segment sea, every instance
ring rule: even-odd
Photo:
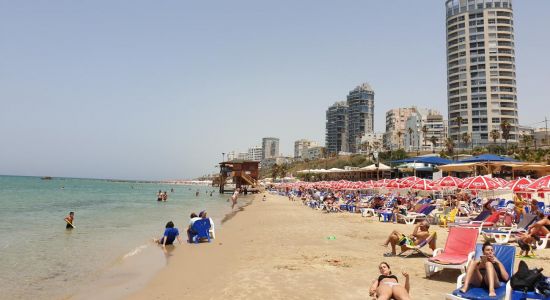
[[[0,176],[0,299],[117,299],[143,286],[156,272],[169,263],[173,248],[165,252],[152,242],[152,238],[160,238],[168,221],[173,221],[185,240],[190,213],[206,210],[214,222],[217,232],[223,225],[221,221],[231,210],[227,195],[220,195],[214,186],[182,185],[90,179],[55,178],[45,181],[39,177]],[[71,210],[75,212],[74,229],[67,231],[64,219]],[[158,203],[156,195],[159,190],[168,191],[168,201]]]

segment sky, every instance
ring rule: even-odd
[[[282,154],[292,155],[294,141],[303,138],[324,142],[326,109],[336,101],[345,100],[349,91],[367,81],[375,90],[375,131],[384,132],[386,110],[413,105],[438,109],[446,116],[445,17],[444,0],[340,1],[281,0],[273,1],[238,0],[228,1],[100,1],[0,1],[0,174],[125,179],[157,179],[192,178],[214,172],[223,152],[246,151],[249,146],[261,145],[262,136],[280,137]],[[520,124],[540,126],[548,112],[549,55],[550,0],[514,0],[518,100]]]

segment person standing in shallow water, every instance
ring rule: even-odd
[[[66,222],[66,229],[73,229],[74,227],[74,212],[70,212],[68,216],[64,219]]]

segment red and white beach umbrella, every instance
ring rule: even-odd
[[[387,188],[394,189],[398,189],[403,187],[401,183],[396,179],[392,179],[384,186]]]
[[[465,181],[459,186],[462,188],[472,190],[492,190],[497,188],[501,185],[495,181],[491,178],[484,176],[477,176],[472,179],[467,181]]]
[[[496,177],[498,178],[493,178],[493,180],[500,184],[501,187],[507,186],[506,185],[510,182],[502,178],[500,178]]]
[[[412,177],[407,177],[401,180],[400,183],[401,187],[408,187],[412,186],[412,185],[422,179],[415,176],[410,176]]]
[[[533,183],[533,181],[527,178],[519,178],[519,179],[511,181],[506,185],[504,187],[505,189],[509,189],[514,192],[528,192],[527,186],[532,183]]]
[[[536,180],[530,184],[526,187],[527,189],[539,191],[541,192],[550,191],[550,175],[547,175]]]
[[[423,179],[421,179],[413,184],[411,187],[411,189],[421,190],[428,191],[436,190],[437,188],[437,186],[436,188],[431,180]]]
[[[384,187],[392,180],[386,179],[382,179],[377,181],[376,181],[374,185],[376,187]]]
[[[434,184],[435,185],[442,188],[455,188],[459,186],[462,182],[462,180],[458,178],[450,176],[446,176],[435,181]]]

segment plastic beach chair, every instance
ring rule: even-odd
[[[209,231],[211,227],[210,220],[208,219],[202,219],[194,222],[192,226],[192,230],[197,233],[193,236],[193,239],[194,243],[198,243],[201,239],[207,239],[209,243],[210,241],[210,236]]]
[[[419,212],[415,213],[416,212],[407,213],[407,215],[398,215],[399,219],[404,221],[406,225],[413,225],[418,220],[427,218],[427,216],[437,207],[434,205],[426,205],[426,206],[422,208]]]
[[[455,218],[458,212],[458,208],[454,208],[446,215],[440,216],[440,226],[445,227],[447,227],[447,224],[455,222]]]
[[[496,243],[501,244],[505,244],[509,242],[510,238],[513,233],[519,233],[526,232],[529,225],[530,225],[535,221],[537,217],[531,214],[527,214],[516,226],[510,227],[500,227],[495,230],[482,230],[482,235],[487,238],[491,238],[495,239]]]
[[[475,253],[475,247],[478,235],[478,230],[474,228],[451,227],[449,233],[446,243],[444,248],[438,248],[434,250],[433,256],[424,262],[426,277],[430,277],[435,273],[443,269],[459,269],[462,273],[466,273],[466,266],[473,257]]]
[[[457,289],[450,294],[446,294],[446,299],[474,299],[478,300],[501,299],[510,299],[511,291],[512,293],[509,283],[501,283],[500,287],[496,288],[495,287],[496,297],[489,297],[487,289],[471,287],[466,293],[459,292],[461,287],[462,287],[464,278],[466,274],[461,274],[457,279]],[[515,254],[515,246],[509,245],[493,245],[496,257],[500,260],[506,270],[511,277],[513,273]],[[475,258],[478,259],[482,254],[482,244],[477,244]]]
[[[417,253],[422,255],[426,257],[430,257],[420,249],[430,244],[432,240],[436,240],[437,236],[436,232],[432,232],[428,238],[417,245],[410,245],[406,244],[402,246],[402,251],[397,255],[404,257],[408,257],[413,254]]]

